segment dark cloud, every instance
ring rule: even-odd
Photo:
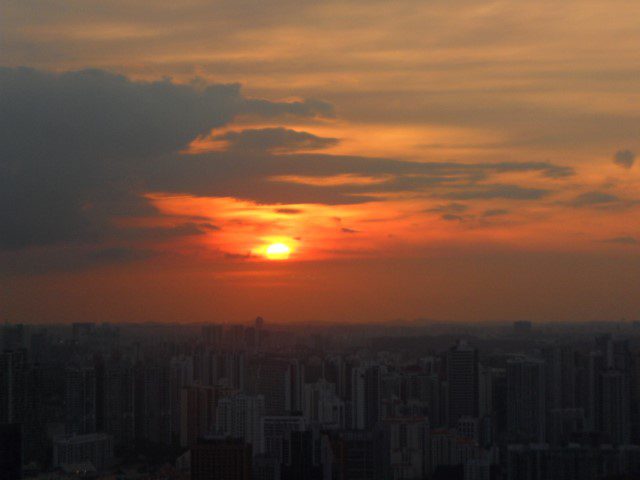
[[[220,196],[232,196],[263,203],[322,203],[331,205],[360,203],[374,200],[381,193],[423,192],[429,196],[454,199],[496,198],[517,199],[540,199],[551,190],[531,189],[510,185],[479,184],[495,175],[502,173],[537,173],[547,177],[562,169],[545,162],[497,163],[412,162],[380,158],[318,154],[274,154],[260,151],[244,152],[213,152],[176,158],[166,158],[148,177],[148,186],[157,191]],[[365,183],[321,184],[322,177],[348,175],[379,179],[376,184]],[[298,183],[290,177],[317,177],[318,182]]]
[[[146,260],[158,255],[159,251],[141,246],[121,244],[104,244],[100,245],[86,244],[63,244],[53,245],[43,248],[26,249],[17,254],[13,251],[0,251],[0,276],[31,275],[40,275],[55,272],[75,272],[99,265],[121,264]]]
[[[591,191],[579,195],[569,202],[570,205],[576,207],[610,207],[621,203],[621,199],[615,195],[598,191]]]
[[[279,208],[275,210],[276,213],[290,215],[294,215],[299,214],[303,212],[303,210],[294,208]]]
[[[330,103],[315,99],[308,99],[303,101],[283,102],[276,102],[260,99],[244,99],[243,108],[237,113],[253,114],[268,118],[286,115],[308,117],[313,117],[320,116],[330,118],[335,117],[334,107]]]
[[[341,232],[344,233],[350,234],[361,233],[357,230],[348,228],[343,227],[342,229],[341,227]]]
[[[141,83],[103,71],[89,70],[56,74],[27,69],[4,69],[0,69],[0,205],[0,223],[3,229],[0,248],[11,249],[67,242],[94,242],[106,238],[163,240],[174,236],[197,235],[217,228],[195,221],[168,228],[116,229],[110,220],[115,216],[149,216],[160,215],[143,195],[152,192],[235,197],[262,203],[321,203],[329,205],[359,203],[380,199],[380,194],[419,193],[432,198],[533,200],[544,197],[552,190],[527,188],[516,185],[488,183],[494,176],[505,173],[533,173],[552,179],[573,175],[573,169],[546,162],[416,162],[379,158],[295,152],[320,149],[335,145],[338,140],[284,128],[250,129],[218,135],[215,139],[228,142],[228,150],[192,155],[181,153],[195,137],[209,135],[212,129],[226,125],[239,115],[259,115],[263,117],[290,115],[312,117],[333,115],[332,105],[316,100],[277,102],[244,97],[238,84],[210,85],[179,85],[168,80]],[[320,179],[333,176],[374,177],[379,182],[323,183]],[[314,177],[319,182],[292,181],[291,177]],[[461,213],[442,210],[447,214]],[[293,214],[293,210],[279,212]]]
[[[331,105],[318,101],[274,102],[243,97],[238,84],[210,85],[201,88],[176,84],[167,80],[156,82],[134,82],[125,77],[98,70],[87,70],[57,74],[22,68],[0,68],[0,200],[1,248],[10,248],[57,243],[62,241],[95,240],[108,228],[107,220],[111,215],[153,214],[153,208],[139,194],[144,192],[148,174],[161,166],[156,159],[180,151],[193,139],[229,122],[238,114],[251,114],[272,117],[286,114],[307,116],[330,115]]]
[[[231,149],[255,151],[267,151],[290,152],[304,150],[317,150],[326,148],[338,144],[338,139],[334,138],[320,137],[309,133],[283,128],[266,128],[262,129],[248,129],[240,131],[233,131],[214,136],[213,139],[226,141]]]
[[[501,216],[506,215],[510,213],[509,210],[503,209],[489,209],[484,211],[483,216],[486,217],[490,217]]]
[[[244,254],[230,253],[226,252],[228,253],[224,253],[224,258],[230,260],[246,260],[251,258],[252,256],[251,252],[248,252]]]
[[[459,203],[449,203],[447,204],[439,205],[435,207],[426,210],[427,212],[440,213],[444,212],[447,213],[461,213],[466,211],[470,208],[467,205]]]
[[[446,194],[445,197],[460,200],[483,199],[497,199],[520,200],[535,200],[540,199],[550,194],[552,190],[521,187],[516,185],[504,184],[495,184],[493,185],[483,185],[475,187],[471,187],[467,189]]]
[[[442,220],[449,221],[456,221],[460,222],[464,221],[464,217],[459,215],[451,214],[444,214],[441,216]]]
[[[613,161],[614,163],[619,166],[626,169],[630,169],[633,165],[636,157],[635,153],[629,150],[619,150],[614,154]]]
[[[97,250],[89,255],[90,259],[96,262],[113,263],[119,263],[137,261],[146,259],[154,255],[154,253],[148,250],[125,247],[111,247]]]
[[[609,243],[624,245],[639,245],[640,243],[635,237],[627,236],[621,236],[619,237],[615,237],[603,240],[602,242]]]
[[[127,228],[119,229],[112,233],[121,239],[136,240],[145,240],[160,241],[178,237],[201,235],[207,234],[212,231],[216,231],[220,229],[219,227],[210,223],[202,222],[203,223],[189,222],[170,227],[147,227]]]

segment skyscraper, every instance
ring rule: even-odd
[[[96,380],[95,369],[92,367],[70,367],[66,373],[66,382],[65,405],[66,417],[65,429],[67,434],[87,434],[96,432]]]
[[[617,444],[627,444],[631,437],[631,407],[630,403],[631,389],[632,357],[630,353],[628,341],[617,339],[610,335],[601,335],[596,340],[596,349],[590,353],[588,364],[588,424],[591,430],[604,433],[610,442]]]
[[[565,346],[553,346],[543,350],[543,354],[546,365],[545,373],[546,377],[547,409],[570,409],[576,407],[576,354],[572,347]]]
[[[516,358],[507,361],[507,426],[512,442],[521,442],[525,443],[532,442],[541,443],[545,441],[546,421],[545,414],[546,410],[545,375],[544,362],[536,359],[524,358]]]
[[[189,447],[195,444],[198,438],[213,434],[215,429],[215,409],[217,400],[216,395],[216,388],[209,386],[191,385],[182,389],[181,394],[181,412],[180,435],[180,445],[184,447]]]
[[[133,366],[126,360],[119,360],[111,359],[105,364],[102,379],[102,389],[103,397],[102,408],[103,430],[107,433],[113,435],[115,444],[129,446],[135,437],[135,387]]]
[[[345,412],[344,401],[337,396],[335,390],[335,384],[326,381],[322,379],[314,383],[304,385],[304,392],[303,413],[309,423],[320,425],[326,428],[342,429],[345,428]]]
[[[0,353],[0,423],[20,423],[24,420],[26,395],[27,363],[26,351],[23,349],[12,351],[7,351]]]
[[[171,398],[170,367],[166,362],[155,359],[141,362],[135,366],[135,403],[136,437],[160,444],[170,444],[172,431],[171,418]]]
[[[608,435],[611,442],[618,445],[629,443],[630,437],[630,416],[629,393],[629,381],[628,377],[624,372],[610,370],[602,374],[601,383],[602,392],[601,401],[602,428]]]
[[[372,429],[376,427],[380,421],[382,413],[381,396],[381,373],[379,364],[369,366],[361,366],[352,370],[351,395],[352,416],[351,419],[352,423],[351,428],[356,429]]]
[[[449,388],[449,425],[452,426],[456,425],[459,418],[463,416],[478,417],[479,401],[479,369],[478,352],[464,341],[460,341],[457,345],[451,348],[447,353],[447,376]]]
[[[287,439],[290,433],[294,431],[304,431],[306,428],[306,423],[303,416],[264,416],[260,421],[260,426],[258,448],[258,453],[274,458],[280,463],[289,461],[290,452],[284,448],[283,441]]]
[[[218,433],[224,436],[228,436],[234,438],[239,438],[252,445],[256,446],[258,439],[258,434],[260,426],[260,419],[264,414],[264,399],[262,395],[255,396],[251,396],[243,394],[238,394],[220,399],[216,409],[216,428]]]
[[[303,366],[298,360],[272,357],[258,359],[256,386],[256,393],[263,395],[265,399],[265,414],[270,415],[282,415],[294,412],[299,412],[302,408],[302,398],[304,373]]]

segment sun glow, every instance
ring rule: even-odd
[[[288,259],[292,251],[290,247],[283,243],[273,243],[266,248],[265,255],[268,259],[273,260],[283,260]]]

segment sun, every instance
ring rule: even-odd
[[[292,248],[283,243],[273,243],[268,246],[265,252],[266,257],[271,260],[284,260],[288,259],[292,252]]]

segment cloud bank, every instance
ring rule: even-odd
[[[112,252],[128,252],[128,244],[147,240],[153,242],[209,234],[221,228],[208,218],[177,218],[169,225],[145,227],[127,225],[126,218],[162,218],[148,194],[181,195],[199,197],[228,197],[260,204],[283,205],[273,211],[290,217],[304,214],[300,204],[353,205],[404,197],[441,204],[428,210],[446,221],[460,221],[474,216],[466,202],[538,202],[558,193],[560,183],[575,176],[574,168],[546,161],[421,162],[378,157],[329,154],[322,150],[338,145],[339,139],[283,127],[228,129],[236,119],[248,116],[276,122],[286,117],[330,119],[335,114],[332,105],[319,100],[275,101],[246,97],[238,84],[179,84],[169,80],[141,82],[100,70],[86,70],[57,74],[25,68],[0,69],[0,87],[5,94],[0,99],[0,200],[3,206],[0,215],[4,233],[0,239],[0,248],[14,250],[34,246],[74,243],[100,244],[106,240],[120,242]],[[578,207],[615,204],[617,196],[592,191],[575,197],[568,205]],[[195,139],[208,139],[224,147],[198,154],[188,150]],[[480,216],[496,217],[512,211],[501,206],[477,211]],[[110,254],[108,248],[94,258],[138,258],[137,254]],[[344,229],[342,233],[354,233],[357,229]]]

